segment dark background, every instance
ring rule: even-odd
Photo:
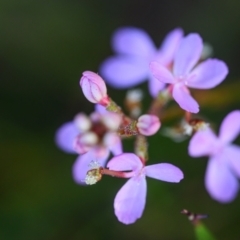
[[[240,197],[230,204],[222,205],[211,199],[205,189],[203,180],[207,159],[191,159],[187,153],[188,140],[178,144],[159,134],[149,139],[150,145],[150,163],[165,161],[179,166],[185,172],[185,179],[179,184],[171,184],[148,179],[148,191],[146,207],[142,218],[132,225],[126,226],[118,222],[113,210],[113,200],[119,188],[124,184],[125,180],[106,177],[95,186],[83,187],[73,183],[70,169],[77,156],[66,154],[55,146],[54,135],[57,128],[63,123],[72,119],[75,114],[81,111],[90,113],[94,106],[86,101],[79,87],[79,78],[84,70],[98,71],[99,64],[112,53],[110,45],[111,34],[119,26],[133,26],[145,29],[159,46],[165,34],[176,27],[182,27],[186,33],[197,32],[214,47],[214,56],[225,61],[229,65],[230,73],[226,81],[222,85],[223,94],[216,95],[222,105],[217,103],[211,108],[202,105],[201,113],[213,121],[217,127],[223,118],[230,110],[239,108],[239,93],[240,85],[229,86],[238,82],[240,77],[239,61],[240,51],[240,0],[120,0],[55,0],[42,1],[20,0],[1,0],[0,5],[0,110],[0,153],[1,157],[0,176],[0,239],[9,240],[33,239],[56,240],[99,239],[194,239],[194,232],[190,222],[179,212],[184,208],[197,212],[210,214],[210,218],[204,221],[206,225],[218,239],[240,239]],[[125,93],[122,91],[109,88],[109,92],[120,105]],[[126,141],[124,150],[131,151],[131,141]],[[236,97],[231,102],[231,91],[235,91]],[[146,90],[146,83],[141,87]],[[229,102],[223,100],[230,97]]]

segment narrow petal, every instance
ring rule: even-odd
[[[209,89],[214,87],[221,83],[225,78],[228,73],[228,68],[226,64],[224,62],[217,59],[209,59],[199,64],[191,73],[189,77],[189,79],[193,79],[187,82],[186,85],[193,88],[204,89]]]
[[[103,141],[105,146],[112,152],[114,156],[121,154],[123,152],[122,149],[122,142],[120,137],[114,132],[110,132],[106,134],[105,135]]]
[[[220,128],[219,135],[220,140],[226,143],[232,142],[238,136],[240,132],[240,112],[239,110],[235,110],[235,111],[230,112],[224,119],[222,123]]]
[[[171,182],[180,182],[183,178],[184,176],[182,171],[177,167],[171,164],[165,163],[159,163],[161,164],[156,164],[148,166],[145,167],[145,172],[148,177],[154,178],[162,181]]]
[[[122,56],[118,56],[116,57],[111,57],[104,61],[100,67],[100,71],[107,83],[112,86],[116,88],[126,88],[134,86],[139,84],[146,80],[149,74],[148,63],[147,61],[140,59],[142,58],[132,57]]]
[[[229,165],[230,165],[232,171],[239,177],[240,177],[240,147],[232,144],[226,147],[225,146],[224,153],[225,155]]]
[[[97,161],[99,164],[99,166],[105,166],[106,161],[109,155],[109,151],[102,149],[98,149],[96,148],[84,154],[79,156],[75,162],[73,166],[72,171],[73,177],[76,183],[80,184],[85,185],[85,178],[87,173],[90,169],[90,163],[93,161]]]
[[[197,34],[188,34],[185,38],[184,37],[181,41],[178,49],[175,56],[174,61],[173,71],[175,76],[183,76],[189,73],[191,69],[195,66],[199,59],[200,59],[203,47],[203,45],[201,37]]]
[[[106,109],[107,108],[99,104],[95,104],[95,110],[97,113],[104,114],[108,112]]]
[[[228,167],[224,159],[220,159],[225,156],[218,155],[214,158],[210,158],[207,168],[205,179],[205,184],[208,191],[212,198],[222,203],[225,203],[233,201],[237,194],[239,188],[237,179]]]
[[[143,165],[139,158],[139,157],[132,153],[125,153],[121,154],[112,158],[108,163],[107,166],[110,170],[121,171],[135,170],[139,169],[143,167]]]
[[[193,157],[197,157],[206,156],[210,155],[212,151],[214,151],[216,145],[217,139],[216,135],[213,132],[210,128],[208,128],[205,130],[197,131],[193,136],[190,141],[189,143],[188,150],[189,155]]]
[[[76,153],[74,149],[73,150],[73,145],[75,137],[81,132],[79,130],[73,122],[68,122],[64,124],[57,130],[55,137],[55,141],[58,147],[62,149],[64,151],[70,153]]]
[[[198,113],[199,111],[199,106],[195,99],[191,96],[189,92],[185,86],[181,84],[175,84],[173,88],[172,95],[175,100],[179,105],[181,108],[189,112],[194,113]]]
[[[132,178],[127,181],[119,191],[116,196],[114,200],[114,204],[115,214],[120,222],[124,223],[125,224],[131,224],[141,217],[145,207],[146,197],[147,188],[146,184],[146,180],[144,176],[143,176],[136,178]]]
[[[173,60],[175,54],[179,46],[180,41],[183,37],[183,30],[179,28],[175,29],[169,33],[168,33],[163,42],[161,46],[160,50],[161,64],[162,62],[165,66],[170,64]]]
[[[153,54],[156,50],[156,49],[153,42],[149,36],[146,32],[140,29],[132,27],[125,27],[127,28],[123,28],[116,30],[113,36],[112,43],[113,48],[117,53],[130,55],[141,56],[147,58]]]
[[[174,78],[172,74],[168,69],[168,68],[161,64],[155,61],[154,61],[150,63],[150,70],[153,76],[154,77],[160,81],[160,82],[165,83],[174,83]]]
[[[164,89],[165,85],[166,87],[165,83],[163,83],[161,82],[151,75],[150,78],[150,80],[148,82],[149,93],[150,93],[153,98],[154,96],[154,98],[158,96],[159,92]]]

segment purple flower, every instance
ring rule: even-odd
[[[240,111],[236,110],[228,114],[223,121],[221,125],[220,130],[219,137],[217,137],[209,127],[207,130],[202,131],[198,131],[192,138],[189,145],[189,155],[193,157],[207,156],[211,157],[209,159],[205,177],[205,184],[208,191],[212,198],[220,202],[225,203],[232,201],[235,198],[239,188],[237,177],[240,177],[240,147],[230,143],[237,137],[240,132]]]
[[[176,29],[170,32],[165,38],[160,49],[157,49],[147,33],[140,29],[132,27],[119,28],[114,34],[112,40],[112,45],[113,49],[118,55],[111,57],[104,61],[100,68],[100,71],[107,83],[117,88],[128,88],[139,84],[148,79],[149,79],[149,89],[150,93],[154,98],[158,93],[166,85],[156,80],[150,73],[149,68],[149,63],[154,60],[159,62],[166,67],[170,67],[176,50],[183,35],[183,31],[180,29]]]
[[[125,224],[129,224],[134,223],[137,219],[141,217],[145,206],[147,188],[145,176],[146,176],[160,180],[170,182],[178,182],[183,179],[183,175],[182,171],[178,168],[171,164],[165,163],[156,164],[148,166],[144,166],[139,157],[132,153],[124,153],[113,158],[108,162],[107,166],[110,170],[121,171],[133,171],[126,173],[130,178],[119,191],[116,196],[114,202],[115,215],[116,215],[119,221]]]
[[[120,137],[118,136],[116,132],[121,121],[121,117],[115,113],[107,112],[104,107],[96,104],[96,111],[94,112],[88,118],[85,114],[81,113],[76,116],[73,121],[63,124],[58,130],[55,137],[56,143],[63,151],[70,153],[76,153],[80,154],[73,166],[73,175],[74,179],[77,183],[84,184],[84,180],[89,167],[90,162],[96,160],[100,163],[101,166],[104,166],[108,157],[109,157],[110,151],[115,155],[122,153],[122,145]]]
[[[188,35],[181,40],[179,47],[174,57],[173,64],[173,73],[160,62],[156,61],[151,62],[150,67],[153,76],[161,82],[164,83],[172,84],[172,96],[182,109],[196,114],[199,110],[199,106],[195,99],[191,96],[188,87],[199,89],[207,89],[212,88],[216,86],[222,82],[225,78],[228,72],[228,68],[224,62],[217,59],[209,59],[199,64],[195,67],[199,60],[200,60],[203,47],[202,39],[199,35],[194,33]]]

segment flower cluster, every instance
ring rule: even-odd
[[[146,176],[167,182],[176,183],[180,182],[184,176],[182,171],[177,167],[169,163],[161,163],[145,166],[148,159],[148,148],[147,137],[156,134],[161,126],[161,116],[170,101],[174,99],[183,111],[184,117],[177,131],[179,136],[192,136],[189,146],[189,155],[195,157],[207,155],[210,159],[208,164],[205,183],[211,197],[221,202],[228,202],[234,199],[238,190],[238,183],[237,179],[240,175],[240,148],[230,143],[240,134],[240,111],[234,111],[225,118],[221,127],[219,138],[215,136],[209,124],[192,115],[199,112],[199,104],[191,95],[189,88],[208,89],[215,87],[223,81],[228,73],[228,68],[223,61],[216,59],[206,59],[207,57],[201,37],[196,32],[184,36],[182,29],[176,29],[168,33],[159,50],[155,47],[149,36],[141,29],[127,27],[117,30],[113,36],[113,48],[116,54],[103,62],[100,67],[100,72],[104,79],[99,75],[91,71],[84,71],[80,81],[80,86],[86,99],[95,104],[95,110],[89,117],[80,112],[73,120],[60,127],[56,134],[56,144],[66,152],[80,154],[73,166],[73,177],[77,183],[91,185],[97,183],[105,175],[129,179],[118,192],[114,200],[115,214],[120,222],[127,224],[133,223],[142,216],[145,205],[147,188]],[[105,81],[112,86],[118,88],[130,88],[148,79],[149,92],[153,99],[146,114],[141,115],[143,94],[140,90],[134,90],[128,91],[125,102],[129,115],[125,114],[117,103],[108,95]],[[124,153],[121,141],[127,137],[135,138],[135,148],[133,153]],[[111,152],[114,156],[107,162]]]

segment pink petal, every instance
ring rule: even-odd
[[[240,132],[240,112],[239,110],[235,110],[235,111],[230,112],[224,119],[222,123],[220,128],[219,135],[220,140],[226,143],[232,142],[239,134]]]
[[[123,152],[122,149],[122,142],[120,137],[114,132],[110,132],[106,134],[105,135],[103,141],[105,146],[112,152],[114,156],[121,154]]]
[[[64,124],[57,130],[55,137],[56,144],[57,144],[59,148],[60,148],[64,151],[70,153],[76,153],[74,149],[73,150],[73,145],[75,137],[81,132],[79,130],[73,122],[68,122]]]
[[[120,222],[124,223],[125,224],[131,224],[141,217],[145,207],[146,197],[147,188],[146,184],[146,180],[144,176],[141,176],[141,177],[129,179],[118,192],[114,200],[114,204],[115,214]]]
[[[140,29],[132,27],[128,27],[124,28],[121,28],[116,31],[115,32],[113,36],[112,43],[113,48],[117,53],[130,55],[137,56],[141,56],[147,58],[153,54],[156,50],[156,49],[153,42],[149,36],[146,32]]]
[[[96,161],[98,162],[100,166],[105,166],[106,161],[109,155],[109,151],[102,149],[101,149],[96,148],[84,154],[79,156],[76,160],[73,166],[72,171],[73,177],[76,183],[80,184],[85,185],[85,178],[87,173],[90,169],[90,166],[89,166],[92,161]]]
[[[185,38],[184,37],[181,41],[178,49],[175,56],[174,61],[173,71],[175,76],[183,76],[189,73],[191,69],[195,66],[199,59],[200,59],[203,47],[203,45],[201,37],[197,34],[188,34]]]
[[[95,104],[95,112],[102,114],[104,114],[108,112],[106,109],[107,108],[99,104]]]
[[[165,85],[165,84],[161,82],[151,75],[150,78],[150,80],[148,82],[149,93],[150,93],[152,97],[157,97],[160,91],[164,89]]]
[[[112,158],[108,163],[107,166],[110,170],[120,171],[124,171],[141,169],[143,166],[142,162],[140,161],[139,157],[132,153],[125,153],[121,154]]]
[[[100,71],[101,73],[104,77],[107,83],[112,86],[118,88],[126,88],[134,86],[139,84],[146,80],[149,74],[148,63],[148,62],[143,59],[135,57],[119,56],[115,57],[111,57],[104,61],[100,67]]]
[[[230,145],[226,147],[225,146],[224,153],[226,157],[227,161],[227,162],[230,166],[232,171],[239,177],[240,177],[240,147],[235,145]]]
[[[156,164],[144,167],[145,171],[145,172],[148,177],[154,178],[162,181],[171,182],[180,182],[180,180],[182,180],[184,176],[182,171],[177,167],[171,164],[165,163],[159,163],[161,164]]]
[[[176,102],[178,103],[181,108],[189,112],[194,113],[198,113],[199,111],[199,106],[195,99],[191,96],[188,90],[184,85],[180,84],[175,84],[173,87],[172,95]]]
[[[205,129],[207,130],[202,130],[195,133],[191,139],[189,143],[188,150],[189,155],[193,157],[197,157],[210,155],[211,153],[215,148],[216,142],[217,142],[217,138],[216,136],[210,128]]]
[[[154,78],[158,79],[160,82],[165,83],[174,83],[174,78],[172,74],[168,69],[168,68],[161,64],[155,61],[154,61],[150,63],[150,70]]]
[[[231,172],[223,158],[226,156],[217,155],[215,158],[210,159],[208,164],[205,178],[205,182],[206,188],[208,191],[212,198],[222,203],[225,203],[233,201],[237,194],[239,186],[238,187],[238,182],[236,178],[232,172]]]
[[[189,78],[193,80],[189,80],[186,84],[188,86],[194,88],[203,89],[207,89],[212,88],[216,86],[222,82],[225,78],[228,72],[228,68],[224,62],[217,59],[209,59],[199,64],[191,73],[189,77]]]
[[[173,60],[175,54],[179,46],[180,40],[182,39],[183,35],[183,30],[179,28],[175,29],[169,33],[168,33],[163,42],[160,49],[161,63],[163,63],[165,66],[170,64]]]

